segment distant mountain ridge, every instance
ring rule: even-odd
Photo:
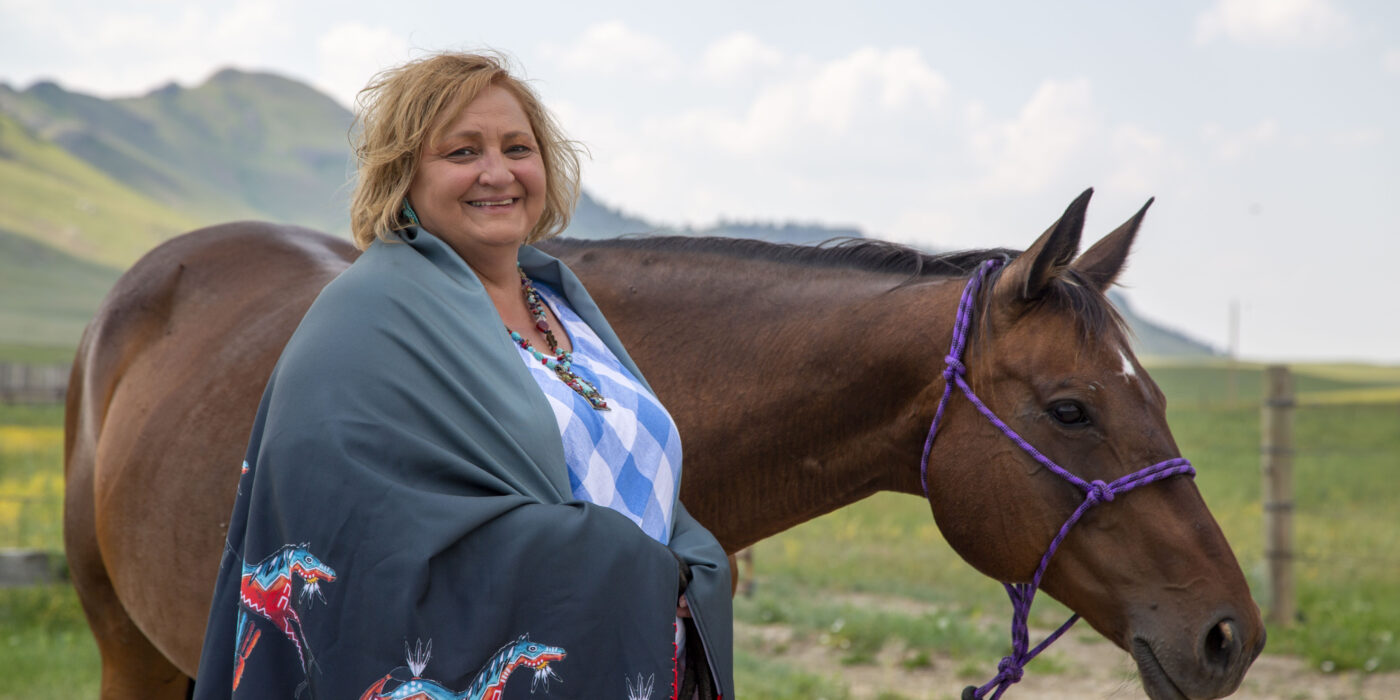
[[[0,252],[33,257],[41,269],[34,274],[0,276],[0,298],[61,300],[32,306],[55,321],[20,323],[21,310],[0,304],[0,343],[75,344],[84,319],[90,316],[111,279],[152,246],[184,231],[223,221],[253,218],[301,225],[347,236],[352,173],[348,134],[354,117],[339,104],[305,84],[278,75],[224,69],[194,88],[171,84],[142,96],[108,100],[67,90],[52,82],[40,82],[20,91],[0,82]],[[601,204],[585,191],[566,236],[604,238],[627,234],[713,235],[805,244],[865,235],[856,228],[786,223],[724,222],[702,229],[657,224]],[[1136,331],[1143,351],[1153,354],[1197,354],[1213,352],[1209,347],[1138,318],[1120,297],[1120,306]],[[38,336],[21,328],[44,328]],[[11,258],[1,270],[21,264]]]
[[[257,217],[331,230],[345,230],[349,179],[347,134],[353,116],[330,98],[298,82],[266,73],[245,73],[227,68],[193,89],[172,84],[140,97],[108,100],[70,92],[51,82],[40,82],[21,92],[0,84],[0,110],[42,139],[52,142],[122,184],[164,206],[188,213],[202,222]]]

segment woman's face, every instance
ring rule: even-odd
[[[442,238],[469,262],[494,250],[521,246],[542,215],[545,203],[546,175],[541,153],[527,117],[515,96],[503,87],[489,86],[452,119],[438,140],[424,143],[408,197],[424,229]]]

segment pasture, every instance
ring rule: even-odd
[[[986,682],[1005,649],[1009,606],[999,585],[970,569],[944,544],[924,502],[908,495],[881,494],[757,544],[753,595],[736,600],[736,664],[739,698],[953,698],[966,684]],[[1295,467],[1298,622],[1269,629],[1269,645],[1239,697],[1388,697],[1400,675],[1400,600],[1395,583],[1399,575],[1400,490],[1392,484],[1400,459],[1400,369],[1344,365],[1295,366],[1298,393]],[[1260,366],[1242,365],[1232,373],[1224,364],[1157,365],[1150,369],[1170,399],[1170,421],[1182,451],[1197,467],[1199,486],[1238,555],[1258,599],[1267,608],[1260,499],[1258,397]],[[61,585],[0,590],[0,698],[94,698],[97,684],[97,654],[72,590]],[[62,548],[62,408],[0,406],[0,547]],[[1139,696],[1127,657],[1082,625],[1028,667],[1027,680],[1008,697]],[[1040,630],[1052,628],[1068,613],[1042,595],[1031,618]]]

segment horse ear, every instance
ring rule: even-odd
[[[1147,210],[1156,199],[1151,197],[1142,208],[1131,218],[1095,244],[1074,262],[1072,267],[1100,291],[1106,291],[1113,283],[1123,268],[1136,235]]]
[[[1011,262],[1001,276],[995,290],[996,296],[1006,301],[1019,302],[1034,300],[1041,296],[1049,283],[1073,261],[1078,249],[1088,203],[1093,192],[1091,188],[1086,190],[1069,205],[1062,216],[1025,251]]]

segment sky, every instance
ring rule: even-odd
[[[704,226],[719,219],[857,226],[870,236],[940,249],[1029,245],[1082,189],[1095,187],[1083,245],[1107,233],[1155,196],[1122,284],[1136,311],[1224,350],[1232,347],[1231,306],[1239,308],[1237,352],[1244,359],[1268,361],[1365,361],[1400,365],[1400,304],[1397,300],[1400,163],[1400,4],[1381,0],[1191,0],[1170,3],[1086,2],[724,2],[330,2],[114,0],[0,0],[0,80],[20,89],[42,79],[104,97],[140,94],[173,81],[192,87],[223,67],[270,71],[310,83],[346,105],[375,72],[436,50],[496,49],[508,54],[573,136],[587,147],[584,188],[607,205],[658,222]]]

